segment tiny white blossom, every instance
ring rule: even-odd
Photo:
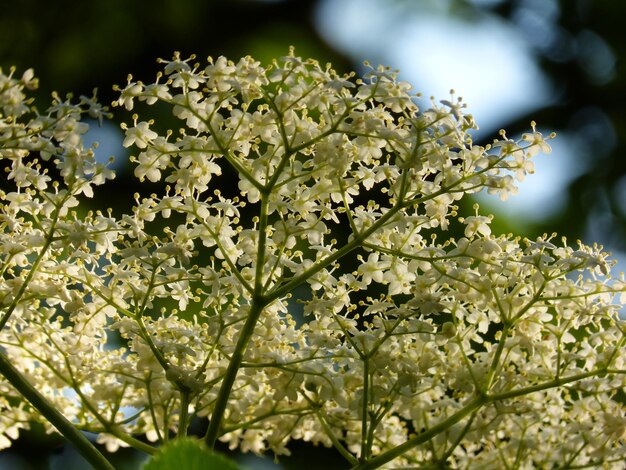
[[[125,138],[123,141],[123,147],[129,147],[134,145],[141,149],[145,149],[150,142],[158,137],[157,133],[149,129],[149,123],[144,121],[138,123],[133,127],[127,129]]]

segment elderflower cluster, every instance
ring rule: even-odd
[[[0,350],[47,399],[80,429],[95,432],[108,449],[137,444],[139,435],[158,445],[174,433],[184,434],[190,418],[208,418],[219,439],[246,452],[288,454],[290,440],[302,440],[336,448],[353,467],[426,466],[473,468],[619,466],[625,457],[625,325],[618,315],[626,280],[609,276],[612,263],[598,246],[570,245],[552,234],[533,241],[491,233],[490,218],[477,213],[459,216],[457,201],[482,189],[506,199],[533,168],[531,157],[550,148],[536,127],[516,141],[505,136],[484,147],[473,144],[469,132],[477,127],[456,96],[419,110],[410,86],[385,67],[370,68],[363,78],[338,74],[330,67],[291,54],[265,67],[248,56],[234,63],[222,57],[202,65],[175,55],[150,85],[129,77],[114,105],[143,110],[122,126],[138,180],[162,184],[160,192],[148,195],[139,187],[131,212],[119,215],[82,211],[83,198],[114,175],[81,142],[87,128],[81,116],[101,118],[107,113],[91,98],[55,102],[40,115],[23,93],[34,83],[30,71],[20,79],[0,74],[0,153],[8,168],[5,189],[0,195]],[[6,447],[29,422],[46,420],[0,377],[0,447]],[[148,105],[170,108],[180,128],[163,129],[148,116]]]

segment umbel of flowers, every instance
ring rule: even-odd
[[[474,144],[468,132],[477,127],[456,96],[419,110],[410,86],[388,69],[370,67],[363,78],[338,75],[332,68],[290,54],[266,67],[248,56],[235,63],[221,57],[202,65],[175,55],[152,84],[128,79],[114,105],[145,110],[123,126],[138,181],[163,182],[159,194],[137,194],[128,213],[90,212],[82,206],[115,174],[82,142],[88,126],[80,119],[109,117],[94,98],[54,98],[51,107],[40,113],[25,94],[37,85],[30,70],[18,79],[13,70],[0,76],[0,153],[7,172],[0,198],[0,447],[7,447],[31,421],[60,431],[103,469],[108,465],[79,431],[96,433],[109,452],[126,445],[151,453],[166,440],[185,435],[193,419],[209,423],[203,439],[210,448],[219,440],[245,452],[288,454],[290,441],[301,440],[336,448],[350,466],[360,469],[397,466],[475,468],[621,467],[625,457],[625,324],[618,315],[625,280],[610,275],[612,264],[598,246],[570,245],[554,235],[532,240],[490,233],[491,217],[458,213],[457,201],[482,189],[506,199],[533,166],[531,157],[550,148],[535,127],[516,141],[505,136],[484,147]],[[170,108],[180,127],[165,130],[147,116],[152,105]],[[449,238],[453,227],[462,237]]]

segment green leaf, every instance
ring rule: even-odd
[[[191,439],[175,439],[164,446],[144,465],[143,470],[169,470],[173,469],[184,470],[242,470],[235,463],[224,456],[208,449],[201,441]]]

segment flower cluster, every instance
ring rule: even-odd
[[[533,241],[491,233],[489,216],[458,214],[457,201],[482,189],[505,199],[533,168],[531,157],[550,148],[536,127],[516,141],[505,136],[484,147],[472,143],[473,119],[456,96],[419,110],[412,89],[387,68],[371,66],[363,78],[337,74],[332,68],[290,54],[266,67],[248,56],[235,63],[221,57],[203,66],[176,54],[151,85],[129,78],[115,104],[131,110],[156,104],[170,108],[181,128],[168,130],[137,114],[126,124],[124,145],[133,149],[136,178],[163,184],[161,193],[137,195],[131,212],[119,215],[80,211],[82,199],[114,175],[81,142],[87,128],[80,116],[103,117],[107,112],[92,98],[81,97],[77,104],[57,99],[45,114],[39,114],[23,94],[34,82],[29,71],[21,79],[0,75],[0,152],[9,163],[6,192],[0,193],[0,350],[76,427],[96,433],[109,450],[129,445],[152,451],[138,436],[160,444],[172,434],[185,435],[191,418],[208,418],[207,444],[220,440],[246,452],[288,454],[289,441],[298,439],[335,447],[355,469],[406,465],[477,468],[619,465],[625,457],[625,328],[615,296],[626,290],[626,280],[609,276],[612,263],[598,246],[569,245],[552,234]],[[0,445],[5,447],[29,421],[46,421],[8,382],[0,381]]]

